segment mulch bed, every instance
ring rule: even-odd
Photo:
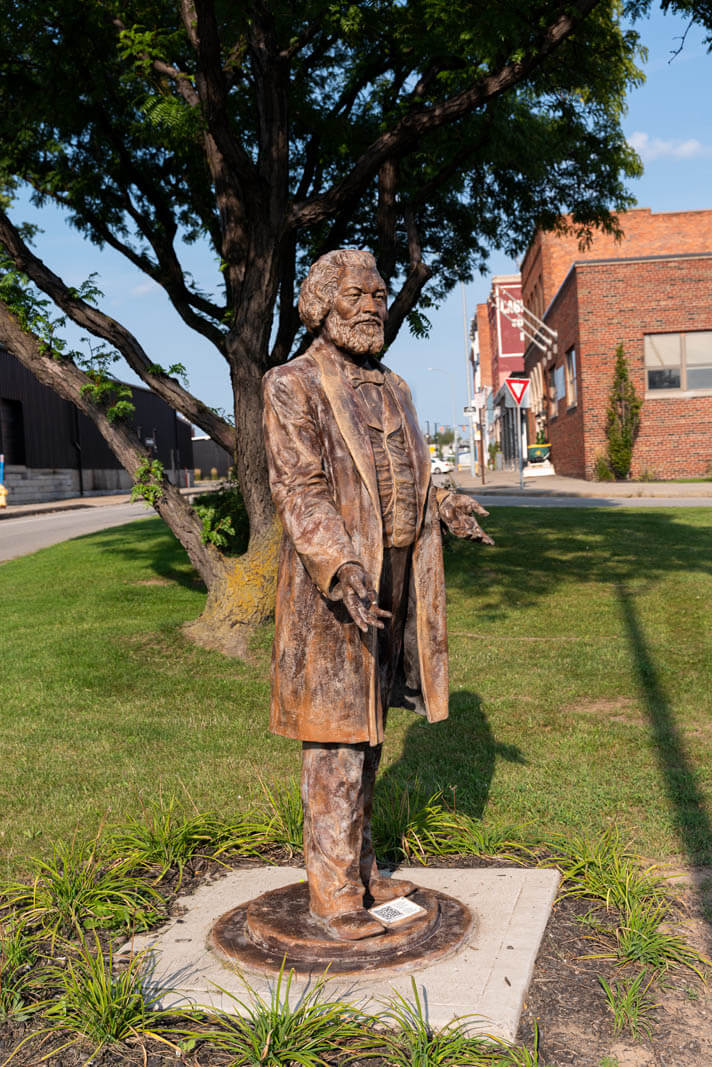
[[[628,1034],[614,1034],[613,1019],[598,977],[612,981],[622,973],[611,959],[588,957],[605,952],[603,943],[592,936],[590,928],[579,920],[591,909],[591,901],[567,897],[555,905],[544,936],[520,1022],[518,1042],[532,1049],[538,1038],[540,1064],[550,1067],[699,1067],[712,1063],[712,992],[693,973],[680,969],[671,972],[656,989],[657,1006],[649,1017],[650,1033],[634,1039]],[[149,1041],[145,1053],[142,1047],[105,1049],[91,1060],[98,1067],[159,1067],[182,1063],[189,1067],[221,1067],[229,1062],[229,1057],[200,1046],[183,1056]],[[76,1067],[87,1062],[91,1050],[83,1044],[52,1054],[62,1043],[54,1034],[49,1038],[29,1041],[11,1061],[19,1067],[28,1067],[47,1055],[47,1067]],[[712,897],[688,888],[682,894],[688,938],[699,951],[710,954],[710,914]],[[188,894],[225,867],[202,859],[184,870],[180,885],[176,876],[166,878],[161,888],[170,896]],[[25,1023],[0,1023],[0,1064],[4,1063],[12,1051],[32,1028],[41,1029],[41,1020]],[[470,856],[440,858],[435,865],[464,867],[501,866],[501,861],[489,861]],[[388,1067],[383,1061],[361,1060],[356,1067]],[[229,866],[253,866],[259,862],[236,858]],[[281,862],[294,862],[293,858],[280,856]]]

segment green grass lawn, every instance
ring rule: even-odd
[[[380,789],[386,795],[394,782],[415,781],[427,795],[439,791],[495,831],[511,825],[531,838],[578,830],[595,837],[612,825],[645,857],[710,863],[712,851],[712,510],[495,509],[486,524],[498,542],[494,550],[457,542],[446,547],[451,661],[451,718],[434,727],[402,710],[391,711]],[[249,665],[192,647],[181,635],[180,624],[200,613],[205,596],[180,547],[158,519],[78,539],[0,566],[0,876],[24,872],[29,855],[48,854],[55,840],[90,835],[172,795],[229,818],[260,794],[259,776],[272,786],[298,774],[299,745],[267,734],[271,628],[259,632]]]

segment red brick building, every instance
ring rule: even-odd
[[[631,475],[661,478],[694,477],[708,473],[712,464],[712,211],[654,214],[646,208],[621,215],[622,241],[599,234],[588,249],[581,252],[574,238],[538,232],[522,263],[523,303],[557,333],[557,350],[544,353],[531,343],[525,352],[525,372],[531,379],[530,441],[542,429],[552,443],[552,461],[559,475],[593,478],[597,457],[606,454],[606,410],[612,381],[617,346],[622,343],[635,389],[643,401],[640,433],[635,446]]]
[[[487,303],[478,304],[475,318],[472,324],[473,335],[473,376],[475,389],[486,389],[488,398],[487,411],[487,438],[495,440],[499,444],[507,465],[513,464],[518,454],[516,439],[516,415],[509,392],[503,382],[509,375],[523,375],[525,340],[521,319],[521,276],[517,275],[494,275]]]

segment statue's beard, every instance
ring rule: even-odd
[[[354,355],[363,356],[368,355],[377,356],[384,347],[384,329],[382,321],[377,318],[360,319],[355,321],[343,319],[333,308],[327,316],[324,323],[324,331],[327,337],[338,347]]]

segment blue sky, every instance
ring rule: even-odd
[[[657,211],[712,209],[709,174],[712,167],[712,111],[709,106],[712,56],[706,53],[702,32],[694,27],[688,33],[682,53],[670,59],[687,25],[682,19],[658,13],[638,26],[649,53],[645,66],[646,82],[632,93],[623,123],[625,134],[641,155],[645,168],[643,177],[630,185],[639,205]],[[112,250],[99,251],[66,226],[60,214],[52,208],[39,212],[23,200],[14,207],[13,219],[37,221],[45,231],[36,241],[36,248],[49,266],[69,284],[77,285],[94,270],[100,275],[98,283],[106,295],[102,308],[132,329],[152,359],[165,366],[178,361],[187,366],[191,390],[209,405],[230,410],[231,400],[227,366],[210,345],[181,324],[161,290]],[[459,414],[466,399],[465,344],[462,292],[459,287],[432,317],[433,328],[429,339],[417,341],[403,331],[388,353],[388,363],[410,383],[422,422],[451,423],[454,406]],[[519,264],[494,252],[486,276],[478,277],[464,288],[468,319],[473,315],[476,304],[487,300],[490,274],[516,272]],[[188,265],[199,279],[214,278],[216,267],[207,253],[198,248],[188,250]],[[128,369],[117,372],[128,381],[135,380]]]

